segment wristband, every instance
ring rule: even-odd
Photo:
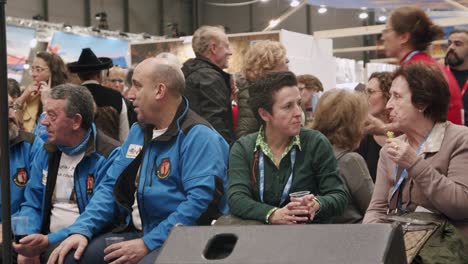
[[[275,207],[270,210],[268,212],[265,218],[265,223],[267,224],[271,224],[271,223],[269,219],[274,212],[280,208]]]

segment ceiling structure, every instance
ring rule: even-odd
[[[308,0],[309,4],[316,5],[316,6],[325,5],[329,7],[342,8],[349,8],[358,9],[363,7],[375,9],[381,8],[392,9],[396,8],[400,6],[411,5],[416,5],[422,8],[428,8],[434,10],[468,10],[468,0],[389,0],[351,0]]]

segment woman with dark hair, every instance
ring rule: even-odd
[[[387,102],[390,97],[390,92],[389,92],[392,80],[392,73],[388,72],[374,72],[370,77],[368,82],[364,91],[367,96],[368,112],[369,116],[368,119],[375,118],[381,121],[385,124],[389,124],[389,118],[386,106]],[[381,147],[385,144],[386,136],[382,135],[367,133],[362,139],[358,149],[356,151],[365,159],[371,177],[374,183],[376,178],[377,164]]]
[[[338,161],[341,176],[345,183],[345,187],[348,198],[348,205],[343,214],[335,219],[335,223],[361,223],[370,201],[373,191],[374,185],[364,160],[360,155],[353,151],[359,143],[363,135],[364,128],[367,115],[367,107],[365,98],[361,93],[337,89],[333,89],[325,93],[320,97],[315,110],[311,128],[319,131],[327,137],[332,145],[335,156]]]
[[[38,52],[30,68],[31,75],[33,80],[33,83],[27,87],[21,96],[15,100],[14,105],[17,111],[19,111],[19,115],[26,131],[32,132],[34,129],[42,112],[42,106],[43,102],[40,101],[45,98],[40,98],[52,87],[67,82],[68,78],[68,71],[63,61],[59,55],[53,53],[43,52]],[[41,134],[38,135],[42,138]]]
[[[391,96],[387,105],[393,127],[404,134],[395,138],[388,138],[382,150],[378,166],[376,183],[371,202],[364,218],[364,223],[373,223],[386,222],[389,215],[418,211],[428,211],[445,216],[468,238],[468,178],[466,174],[466,164],[468,160],[468,128],[447,121],[447,113],[450,100],[450,95],[445,78],[437,66],[423,63],[412,63],[401,67],[395,74],[390,91]]]
[[[384,42],[385,51],[387,56],[397,58],[402,65],[418,61],[421,61],[430,64],[438,64],[433,58],[425,52],[430,45],[432,41],[442,38],[443,34],[442,28],[434,24],[422,9],[414,6],[407,6],[399,8],[392,12],[391,16],[387,21],[386,27],[382,33],[382,39]],[[451,99],[451,103],[448,110],[448,120],[456,124],[462,124],[462,111],[463,107],[461,99],[461,93],[454,78],[446,77],[449,84]],[[439,66],[443,69],[442,65]]]
[[[255,82],[249,89],[249,103],[254,114],[261,125],[259,132],[250,134],[241,138],[235,142],[230,152],[229,171],[228,203],[232,214],[245,220],[254,220],[269,224],[328,223],[332,222],[334,217],[342,214],[347,202],[342,180],[339,174],[336,161],[329,141],[318,131],[301,128],[301,98],[295,75],[290,72],[270,72]],[[306,191],[307,195],[300,198],[290,198],[291,193]]]

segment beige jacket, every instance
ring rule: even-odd
[[[443,214],[468,237],[468,127],[455,125],[449,122],[436,124],[427,140],[422,146],[419,160],[409,169],[406,183],[402,191],[402,205],[411,211],[415,211],[417,206],[421,206],[433,212]],[[395,184],[395,164],[388,157],[384,146],[380,153],[375,187],[371,202],[362,223],[374,223],[385,222],[386,212],[389,206],[390,192]],[[402,134],[401,139],[406,140],[406,136]]]

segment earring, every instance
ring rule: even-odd
[[[421,114],[423,111],[423,109],[418,109],[418,110]]]

